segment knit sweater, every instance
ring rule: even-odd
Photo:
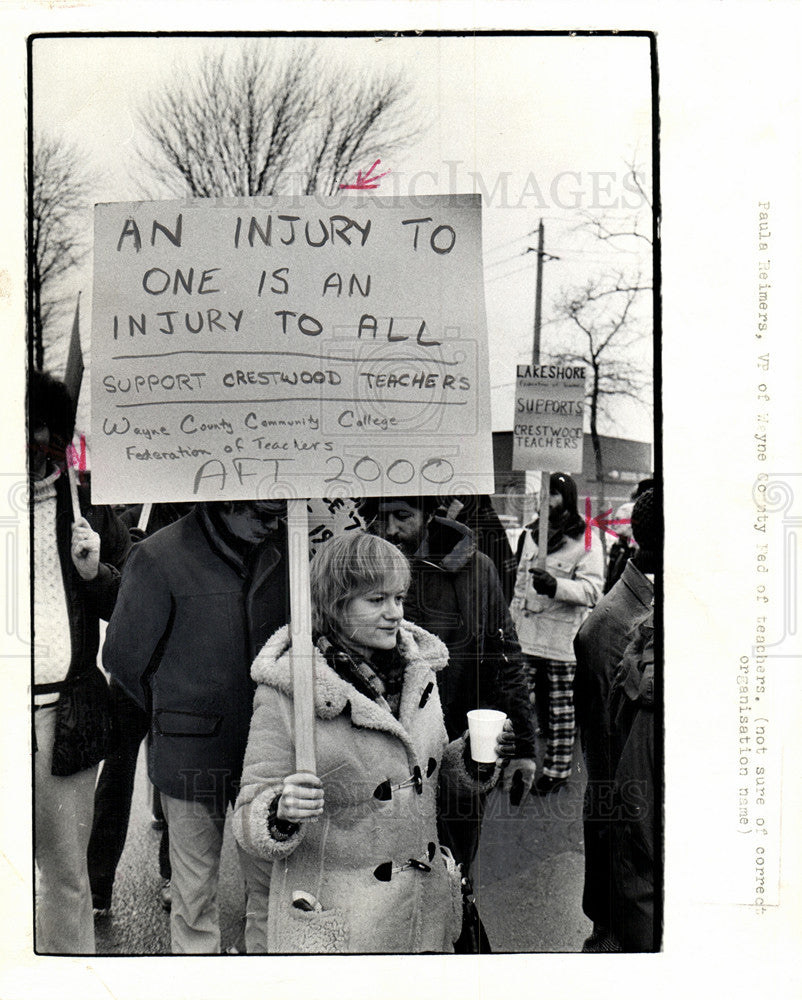
[[[53,474],[32,484],[32,493],[34,524],[34,627],[35,655],[34,680],[36,684],[47,684],[63,681],[67,674],[71,659],[70,629],[65,591],[56,538],[56,494],[55,481],[59,474],[58,468]],[[58,692],[34,697],[37,707],[58,701]]]

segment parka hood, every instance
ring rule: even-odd
[[[466,525],[451,519],[435,516],[430,522],[427,535],[428,549],[423,558],[435,563],[448,572],[457,572],[464,567],[476,551],[475,537],[472,530]]]

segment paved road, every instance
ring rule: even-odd
[[[546,798],[528,797],[519,809],[511,807],[506,796],[495,790],[489,801],[473,876],[479,906],[494,952],[578,952],[591,927],[580,909],[583,875],[581,805],[585,779],[582,766],[577,765],[568,787]],[[169,954],[169,916],[162,910],[159,899],[158,832],[151,828],[143,753],[139,762],[129,833],[115,883],[111,916],[95,922],[98,954]],[[222,857],[220,893],[223,948],[243,951],[244,893],[229,825],[227,823]]]

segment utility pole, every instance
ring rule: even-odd
[[[541,344],[543,265],[545,259],[554,260],[559,258],[546,254],[544,248],[544,221],[540,219],[538,229],[538,246],[536,251],[530,246],[526,252],[537,252],[537,259],[532,364],[535,368],[540,364]],[[547,554],[550,472],[542,470],[540,489],[538,554],[537,563],[539,567],[544,568]]]
[[[533,347],[532,362],[534,366],[540,365],[541,341],[543,270],[543,262],[559,260],[559,257],[545,252],[544,247],[544,229],[543,220],[540,219],[538,229],[538,246],[536,250],[532,247],[528,247],[524,253],[537,252],[536,288],[535,293],[535,308],[533,338]]]
[[[540,362],[542,307],[542,290],[544,247],[544,229],[543,220],[540,219],[538,229],[538,240],[537,259],[534,325],[533,348],[533,366],[538,366]]]

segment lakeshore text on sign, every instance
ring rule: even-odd
[[[583,421],[585,402],[585,368],[581,365],[563,364],[517,365],[516,399],[515,405],[512,467],[516,470],[582,472]]]
[[[404,199],[360,196],[226,199],[96,205],[92,341],[92,410],[93,490],[97,502],[180,501],[292,496],[315,497],[493,491],[486,325],[482,285],[480,198],[469,195]]]

